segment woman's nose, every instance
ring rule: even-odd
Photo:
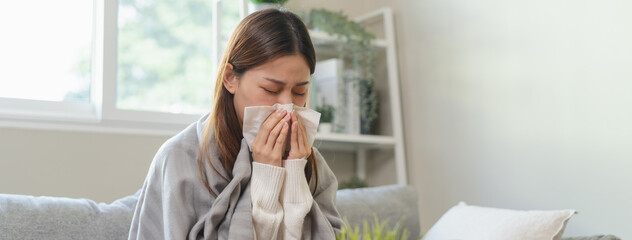
[[[280,94],[278,101],[281,104],[288,104],[293,103],[293,97],[291,93],[291,91],[285,91]]]

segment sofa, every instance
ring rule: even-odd
[[[0,239],[126,239],[129,229],[131,220],[139,192],[122,198],[109,204],[105,203],[97,203],[89,199],[77,199],[58,197],[34,196],[7,194],[0,194]],[[376,187],[338,190],[336,205],[341,215],[346,217],[351,225],[362,224],[364,219],[372,221],[375,213],[381,221],[388,220],[391,226],[405,215],[404,224],[410,236],[420,236],[420,228],[417,203],[417,193],[414,187],[403,185],[390,185]],[[611,236],[595,236],[582,238],[567,238],[564,240],[614,240],[619,238]]]

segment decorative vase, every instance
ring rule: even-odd
[[[248,5],[248,12],[249,14],[257,11],[266,9],[270,8],[274,8],[277,9],[281,8],[281,5],[276,3],[255,3],[249,2]]]
[[[332,131],[332,123],[328,123],[328,122],[326,123],[320,123],[318,127],[318,132],[321,133],[331,133]]]

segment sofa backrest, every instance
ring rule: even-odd
[[[77,199],[57,197],[41,197],[7,194],[0,194],[0,239],[119,239],[127,239],[132,216],[138,198],[136,194],[119,199],[110,204],[98,203],[88,199]]]
[[[57,197],[41,197],[7,194],[0,194],[0,239],[126,239],[139,193],[116,200],[110,204],[98,203],[88,199],[76,199]],[[363,218],[372,222],[374,212],[382,220],[390,219],[391,227],[401,216],[406,215],[406,226],[411,236],[419,236],[419,219],[417,213],[417,199],[415,189],[409,186],[397,185],[359,189],[339,190],[337,194],[337,207],[340,213],[348,218],[351,224],[361,224]]]

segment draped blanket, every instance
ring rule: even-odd
[[[164,143],[158,151],[151,164],[139,197],[130,228],[129,239],[253,239],[252,209],[250,195],[251,157],[245,139],[241,143],[241,148],[232,171],[232,178],[224,171],[217,155],[216,143],[213,137],[209,140],[208,151],[216,171],[205,161],[203,165],[203,171],[210,186],[218,194],[215,198],[206,188],[201,178],[198,165],[199,147],[202,141],[203,131],[208,118],[208,114]],[[304,221],[302,239],[335,239],[335,231],[339,231],[342,224],[340,216],[335,207],[335,199],[337,187],[337,180],[320,153],[313,148],[317,161],[319,181],[315,192],[313,204]],[[309,183],[312,191],[316,184],[313,176]]]

